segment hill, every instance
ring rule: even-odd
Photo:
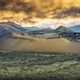
[[[80,25],[72,25],[74,26],[70,27],[71,30],[75,32],[80,33]]]

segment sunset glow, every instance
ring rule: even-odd
[[[3,5],[0,4],[0,21],[4,20],[11,21],[15,21],[19,23],[22,23],[20,22],[24,23],[33,24],[42,22],[48,20],[53,20],[53,22],[60,20],[59,22],[60,24],[64,24],[65,20],[68,19],[70,21],[77,19],[79,20],[80,16],[80,0],[33,0],[35,1],[31,0],[18,0],[20,1],[16,0],[4,0],[0,1],[0,3],[3,3]],[[8,2],[10,3],[7,3]]]

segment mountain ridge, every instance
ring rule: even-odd
[[[27,27],[29,28],[25,27],[27,28],[21,27],[21,25],[19,25],[13,22],[3,22],[1,23],[0,24],[0,34],[2,34],[2,36],[5,32],[9,33],[13,33],[11,32],[16,33],[21,33],[19,34],[23,33],[26,34],[24,33],[28,34],[32,34],[36,35],[40,34],[44,34],[49,33],[47,34],[54,33],[58,33],[56,34],[61,33],[65,33],[63,32],[70,33],[74,33],[72,32],[80,33],[80,25],[74,25],[70,27],[63,26],[59,26],[55,29],[49,28],[50,27],[45,27],[41,28],[37,26],[33,27]],[[44,26],[44,25],[43,24],[43,26]]]

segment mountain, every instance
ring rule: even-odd
[[[3,27],[0,26],[0,38],[5,37],[6,37],[10,34],[8,30],[7,30]]]
[[[29,32],[27,29],[16,23],[12,22],[0,22],[0,38],[11,36],[12,36],[12,33],[16,33],[17,35],[17,33],[21,35],[22,33],[26,33]]]
[[[69,28],[74,32],[76,32],[80,33],[80,25],[75,25]]]
[[[45,33],[54,31],[54,30],[48,27],[44,27],[44,24],[42,28],[39,26],[26,27],[22,27],[22,26],[17,24],[13,22],[1,22],[0,25],[1,30],[0,28],[1,33],[2,33],[5,31],[2,32],[2,29],[6,30],[8,32],[12,32],[25,33],[34,33],[32,34],[37,33],[35,34],[41,33]]]
[[[23,33],[29,34],[29,36],[34,35],[34,36],[37,35],[38,37],[39,33],[41,35],[45,35],[43,34],[48,35],[46,34],[51,34],[51,36],[56,33],[58,35],[60,33],[67,33],[80,32],[80,25],[75,25],[68,27],[63,26],[59,26],[59,27],[55,29],[51,28],[51,26],[49,25],[47,25],[47,22],[45,26],[44,25],[40,25],[28,27],[23,27],[20,25],[16,23],[12,22],[1,22],[0,25],[0,38],[3,37],[11,35],[11,33],[17,33],[21,35]]]
[[[48,33],[55,32],[56,27],[54,28],[52,28],[56,25],[52,25],[48,23],[42,23],[40,24],[29,28],[29,31],[32,33],[37,33],[35,34],[42,33]],[[26,29],[27,29],[27,28],[26,27]]]
[[[57,35],[56,31],[55,30],[48,27],[44,27],[42,28],[37,26],[33,27],[25,27],[27,28],[22,27],[19,25],[13,22],[4,22],[0,23],[0,40],[3,39],[4,41],[4,38],[11,37],[16,37],[30,39],[31,41],[32,38],[30,37],[34,37],[37,36],[35,37],[48,38],[52,38]],[[55,33],[56,33],[56,34],[55,35]]]
[[[7,31],[14,32],[29,32],[33,31],[40,30],[39,28],[35,27],[31,27],[25,26],[27,27],[22,27],[22,26],[16,23],[12,22],[2,22],[0,23],[0,27],[1,27],[7,30]]]
[[[59,26],[56,30],[56,32],[60,33],[65,32],[71,32],[73,31],[69,28],[63,26]]]

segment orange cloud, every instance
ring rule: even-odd
[[[52,19],[57,18],[74,17],[79,17],[80,15],[80,0],[0,0],[0,19],[6,19],[18,21],[23,21],[35,23],[34,22],[33,20],[36,18],[40,18],[43,19],[48,18]]]

